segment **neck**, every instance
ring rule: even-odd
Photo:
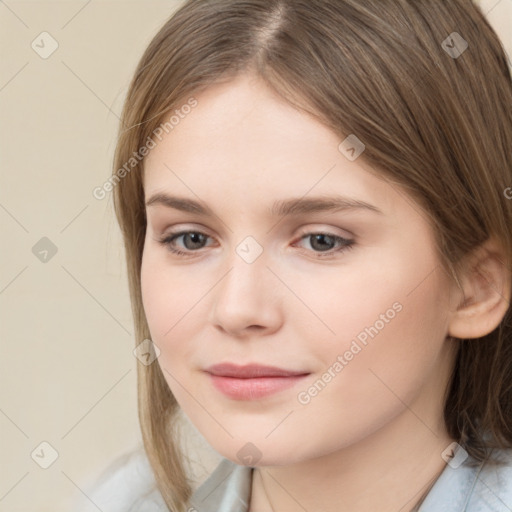
[[[435,430],[425,425],[408,408],[393,422],[356,443],[335,452],[321,457],[285,466],[269,466],[255,469],[253,479],[250,512],[303,512],[307,510],[321,510],[327,512],[366,512],[378,510],[382,512],[413,512],[426,495],[446,465],[440,454],[453,441],[446,432],[441,417],[437,423],[442,426]]]

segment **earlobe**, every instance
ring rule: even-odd
[[[462,289],[458,291],[462,299],[456,309],[451,315],[448,334],[453,337],[461,339],[479,338],[493,331],[501,322],[510,306],[511,282],[511,273],[505,264],[505,253],[492,237],[482,245],[469,257],[461,281]]]

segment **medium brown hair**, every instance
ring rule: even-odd
[[[510,270],[512,259],[512,202],[503,192],[512,186],[512,82],[506,55],[499,39],[479,9],[468,0],[188,0],[180,7],[154,37],[140,60],[125,101],[114,164],[117,182],[114,192],[114,206],[124,239],[137,343],[150,336],[141,300],[141,264],[146,226],[143,183],[144,160],[133,162],[131,172],[119,173],[136,151],[145,146],[169,113],[212,84],[231,79],[241,72],[254,72],[296,108],[314,115],[343,139],[353,133],[367,146],[361,157],[391,183],[395,183],[409,193],[430,219],[442,265],[456,281],[463,258],[493,235],[502,245],[507,259],[502,262]],[[451,381],[446,392],[444,416],[448,431],[478,462],[489,456],[491,448],[512,447],[512,324],[510,306],[499,327],[481,339],[454,340],[460,345]],[[170,390],[158,364],[138,365],[138,406],[144,446],[163,497],[170,509],[183,512],[192,491],[175,429],[178,404]],[[454,31],[469,44],[460,55],[449,54],[448,48],[456,48]]]

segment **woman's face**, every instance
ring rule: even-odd
[[[215,450],[239,464],[280,465],[318,457],[356,444],[386,431],[415,436],[431,436],[440,423],[443,395],[453,363],[454,345],[446,339],[450,311],[455,308],[451,283],[436,256],[433,233],[420,209],[403,191],[373,174],[348,144],[324,126],[276,97],[257,79],[244,75],[227,84],[218,84],[195,96],[198,102],[151,151],[146,160],[144,182],[148,221],[142,265],[143,303],[153,341],[162,352],[156,361],[184,412]],[[275,366],[302,376],[241,378],[213,377],[208,368],[223,363]]]

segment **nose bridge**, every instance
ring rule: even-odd
[[[267,261],[267,256],[264,251],[262,245],[257,242],[253,237],[247,237],[236,246],[228,262],[230,270],[225,278],[226,282],[223,287],[225,292],[233,293],[237,295],[245,291],[248,295],[245,300],[254,300],[260,292],[264,291],[265,284],[268,280],[269,271],[266,267]]]
[[[215,294],[214,317],[214,323],[226,330],[233,333],[242,330],[247,327],[256,326],[274,329],[279,322],[279,306],[274,295],[271,291],[273,286],[271,281],[274,277],[267,267],[268,260],[267,255],[262,246],[253,239],[245,239],[238,244],[226,262],[229,270],[219,284]]]

